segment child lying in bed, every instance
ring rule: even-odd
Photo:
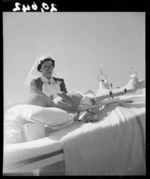
[[[99,83],[99,90],[90,94],[84,94],[78,91],[74,91],[66,93],[64,92],[63,91],[58,93],[58,96],[53,99],[51,99],[44,94],[39,90],[38,89],[33,87],[30,91],[29,94],[29,104],[37,105],[45,107],[57,107],[67,111],[72,112],[70,111],[76,112],[80,111],[80,107],[81,105],[84,106],[99,104],[102,100],[112,97],[118,94],[123,94],[127,92],[127,91],[131,91],[135,89],[138,83],[138,80],[136,76],[131,76],[127,85],[118,89],[109,89],[108,84],[108,82],[104,80],[101,80]],[[96,109],[90,110],[91,113],[97,113],[98,108]],[[86,114],[90,112],[88,110],[88,112]]]
[[[51,57],[47,56],[43,56],[38,60],[36,60],[35,64],[34,64],[30,73],[25,83],[29,85],[29,94],[28,103],[31,104],[46,107],[57,107],[67,111],[72,111],[76,112],[80,111],[81,104],[85,106],[84,107],[96,104],[107,98],[113,97],[114,93],[116,94],[121,91],[125,89],[128,90],[133,88],[134,90],[134,83],[138,80],[134,77],[131,78],[127,86],[126,85],[123,89],[119,89],[116,91],[110,91],[113,89],[109,89],[109,85],[107,80],[108,79],[99,81],[99,90],[95,92],[90,96],[88,94],[84,94],[80,92],[67,92],[67,90],[63,79],[54,77],[55,62]],[[36,76],[38,78],[32,78]]]
[[[48,97],[44,94],[42,93],[37,89],[32,89],[31,91],[30,89],[29,95],[28,104],[31,104],[39,106],[48,107],[55,107],[60,108],[64,110],[69,112],[72,116],[73,115],[75,120],[78,120],[79,116],[78,111],[80,110],[79,107],[80,104],[89,105],[95,104],[93,98],[86,96],[80,92],[74,91],[68,93],[62,92],[58,93],[58,96],[53,99],[53,100]],[[91,113],[87,116],[89,117],[89,116]],[[85,115],[84,116],[85,118]],[[82,118],[83,120],[83,117]]]

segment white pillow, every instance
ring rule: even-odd
[[[6,113],[5,118],[6,116],[6,120],[14,120],[18,118],[23,118],[29,121],[38,121],[42,123],[46,124],[50,127],[58,128],[74,121],[73,117],[70,115],[65,111],[61,109],[53,107],[43,107],[34,105],[24,104],[20,104],[10,108]],[[13,116],[13,118],[10,117]]]

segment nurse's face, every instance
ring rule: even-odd
[[[53,71],[53,67],[54,69],[52,61],[48,60],[50,61],[46,61],[42,63],[40,71],[41,71],[42,75],[46,77],[48,79],[50,79]]]

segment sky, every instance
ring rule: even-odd
[[[42,55],[50,55],[55,61],[56,77],[63,78],[65,82],[68,91],[77,90],[84,93],[88,90],[98,90],[98,80],[97,76],[101,67],[107,75],[109,83],[112,83],[114,87],[127,85],[129,78],[129,70],[132,65],[137,72],[138,76],[141,80],[145,79],[145,12],[54,12],[56,13],[47,12],[43,13],[39,12],[16,12],[3,12],[3,27],[4,77],[4,106],[8,106],[17,103],[27,102],[28,94],[28,90],[24,87],[24,83],[29,73],[32,66],[37,58]]]

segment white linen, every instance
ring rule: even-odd
[[[66,171],[66,175],[132,175],[145,174],[145,107],[143,103],[132,104],[122,103],[121,105],[113,104],[109,105],[103,110],[99,113],[99,117],[100,121],[95,123],[85,123],[76,129],[71,131],[64,136],[60,140],[63,146]]]
[[[21,119],[23,119],[30,122],[34,122],[36,121],[40,122],[44,124],[46,124],[50,127],[59,127],[69,122],[73,122],[73,116],[70,115],[65,111],[59,108],[51,107],[44,107],[33,105],[20,104],[15,106],[14,106],[7,111],[5,115],[5,121],[3,122],[11,122],[13,123],[21,121]]]
[[[56,130],[57,129],[63,128],[65,126],[70,124],[74,122],[74,119],[72,115],[61,109],[53,107],[44,107],[33,105],[19,104],[21,105],[18,105],[14,106],[7,110],[4,117],[4,142],[7,143],[12,143],[25,142],[25,137],[23,131],[23,126],[28,123],[30,124],[32,123],[39,122],[44,125],[46,125],[52,129]],[[43,130],[43,128],[41,125],[41,130]]]
[[[59,93],[61,91],[60,88],[60,84],[53,79],[53,76],[49,81],[46,77],[45,78],[42,74],[41,79],[43,83],[42,90],[43,93],[49,97],[49,96],[53,95],[54,97],[54,98],[58,96],[57,93]]]
[[[37,156],[51,152],[51,150],[56,151],[58,150],[57,146],[55,146],[55,143],[59,144],[59,148],[64,150],[64,157],[62,154],[60,159],[55,157],[55,161],[52,158],[43,160],[18,168],[11,170],[12,172],[18,171],[20,172],[25,170],[30,171],[34,169],[49,165],[51,162],[56,162],[64,159],[65,162],[66,174],[71,175],[136,175],[145,173],[145,103],[138,103],[134,104],[124,103],[120,105],[114,104],[109,105],[105,108],[99,114],[99,121],[95,123],[90,123],[76,122],[61,129],[53,133],[48,137],[41,139],[29,142],[18,144],[8,144],[4,146],[4,164],[12,163],[16,161],[20,161]],[[45,141],[51,144],[45,145]]]

